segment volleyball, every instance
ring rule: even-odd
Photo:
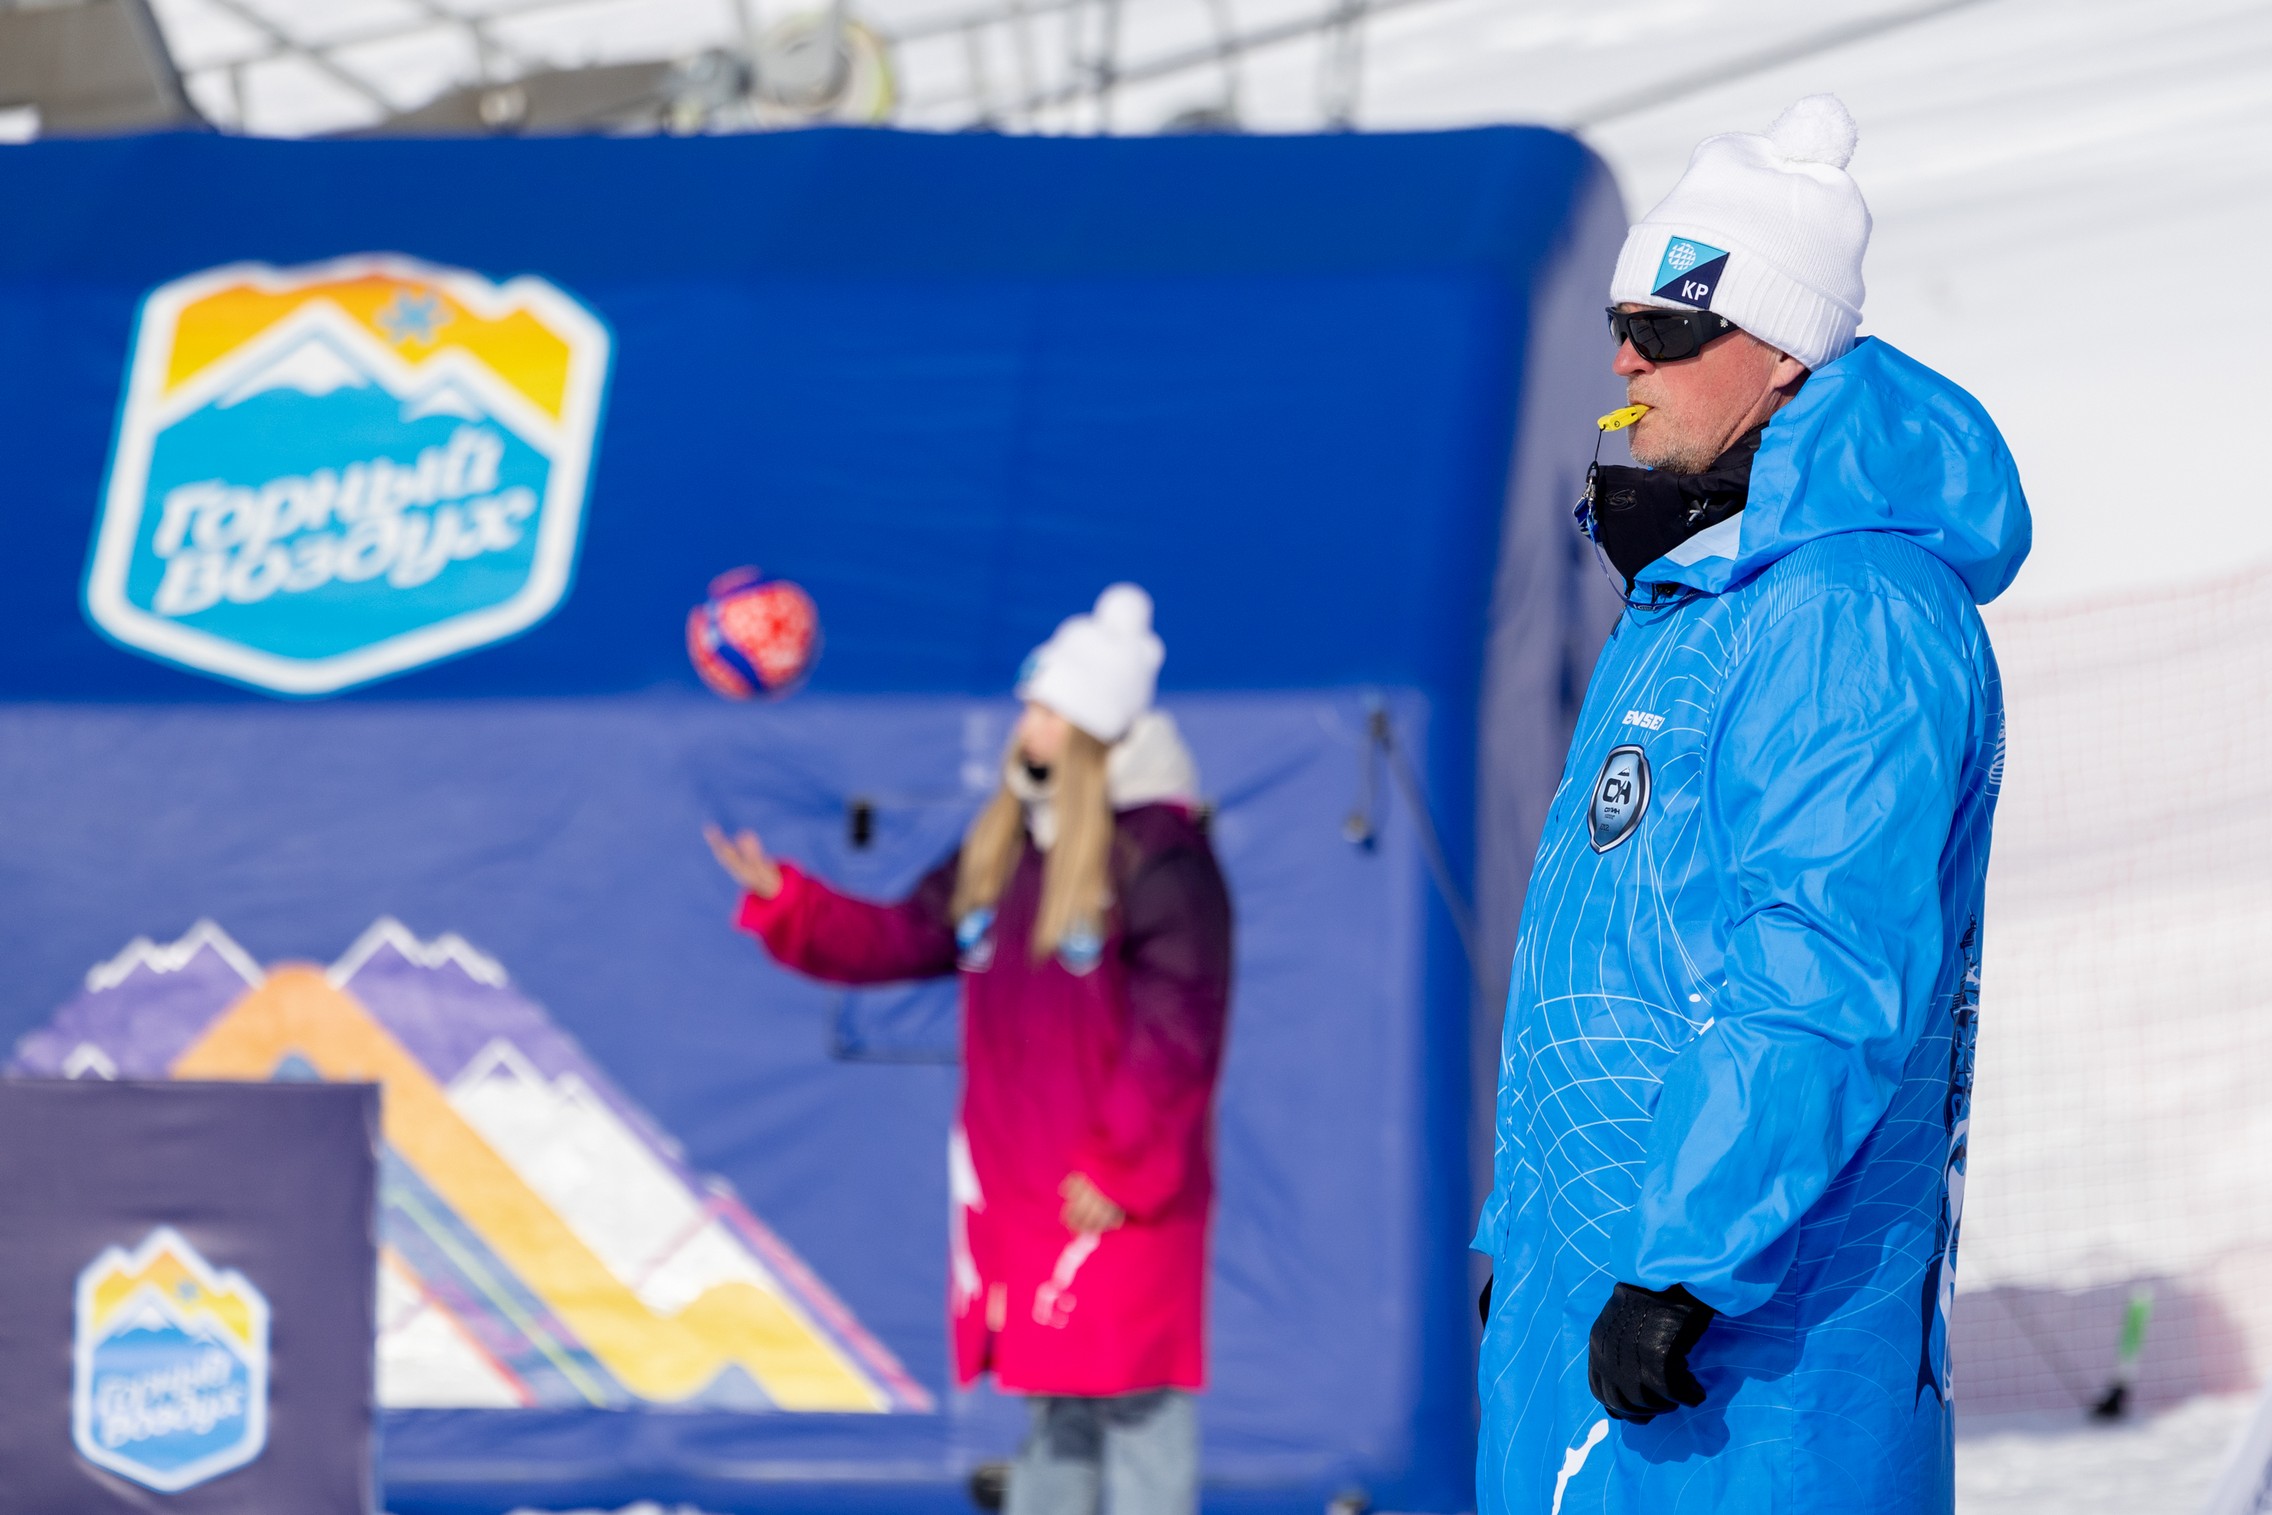
[[[707,598],[690,612],[686,626],[689,657],[702,680],[717,694],[733,700],[785,696],[806,679],[819,655],[821,640],[818,610],[806,591],[793,582],[765,577],[756,567],[741,567],[714,578]]]

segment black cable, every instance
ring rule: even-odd
[[[1388,760],[1391,776],[1412,811],[1425,862],[1460,939],[1477,993],[1486,981],[1473,911],[1459,890],[1424,793],[1394,735],[1393,723],[1384,704],[1375,702],[1368,718],[1368,737]]]

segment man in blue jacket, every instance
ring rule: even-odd
[[[1856,339],[1869,215],[1846,169],[1856,131],[1839,102],[1818,95],[1789,109],[1767,133],[1708,139],[1671,195],[1630,233],[1612,283],[1615,365],[1643,413],[1631,436],[1638,468],[1597,468],[1580,517],[1627,589],[1627,605],[1596,667],[1526,895],[1504,1034],[1494,1184],[1474,1244],[1495,1261],[1480,1372],[1479,1509],[1487,1515],[1755,1515],[1792,1510],[1944,1515],[1953,1508],[1948,1325],[1965,1160],[1985,873],[2004,736],[1998,672],[1976,608],[2009,585],[2030,545],[2029,513],[2001,436],[1971,396],[1879,340]]]

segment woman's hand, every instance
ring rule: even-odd
[[[1121,1227],[1126,1218],[1124,1210],[1100,1191],[1084,1173],[1073,1172],[1059,1186],[1065,1201],[1061,1215],[1062,1222],[1069,1231],[1085,1234],[1098,1234]]]
[[[780,867],[768,854],[755,832],[745,829],[729,839],[716,824],[705,825],[704,834],[721,867],[747,891],[761,899],[770,900],[779,893],[782,883]]]

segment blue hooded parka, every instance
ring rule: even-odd
[[[1762,434],[1745,509],[1644,568],[1594,671],[1525,898],[1503,1041],[1493,1182],[1474,1245],[1494,1260],[1493,1303],[1482,1346],[1478,1508],[1485,1515],[1769,1515],[1770,1511],[1945,1515],[1953,1506],[1948,1324],[1965,1161],[1986,865],[2004,741],[1999,675],[1977,608],[2008,587],[2030,547],[2030,515],[2003,439],[1972,396],[1880,341],[1867,339],[1814,374]],[[1587,1390],[1588,1331],[1618,1280],[1660,1290],[1679,1283],[1719,1313],[1689,1359],[1709,1398],[1641,1425],[1611,1421]]]

